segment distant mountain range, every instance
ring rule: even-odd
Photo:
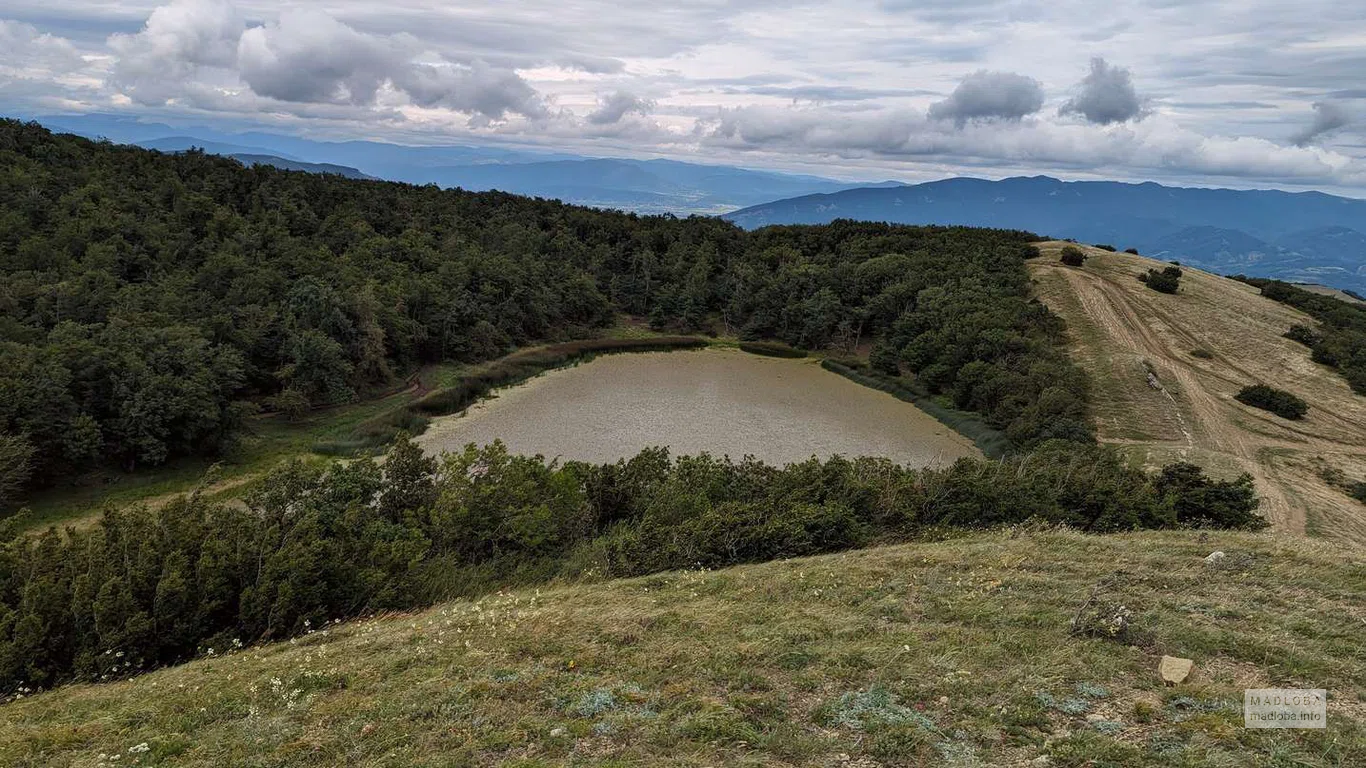
[[[859,188],[827,194],[813,194],[761,204],[727,214],[723,217],[749,229],[774,224],[819,224],[841,218],[913,224],[949,224],[1024,229],[1055,237],[1139,249],[1143,255],[1186,263],[1218,273],[1268,277],[1366,292],[1366,201],[1313,192],[1252,191],[1169,187],[1154,183],[1068,182],[1040,176],[991,180],[959,178],[893,188]]]
[[[779,198],[838,191],[867,184],[853,184],[820,177],[662,160],[597,158],[561,153],[488,146],[409,146],[367,141],[327,142],[259,132],[229,133],[208,127],[176,128],[107,115],[76,115],[33,118],[54,130],[175,153],[195,146],[207,152],[285,168],[477,190],[495,189],[518,194],[558,199],[571,203],[649,213],[716,214]]]

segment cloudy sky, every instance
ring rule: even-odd
[[[181,125],[249,126],[319,138],[367,138],[409,143],[516,142],[596,155],[659,156],[795,170],[847,178],[919,180],[961,174],[995,177],[1042,172],[1069,178],[1149,179],[1217,186],[1318,188],[1366,197],[1366,9],[1343,0],[838,0],[819,2],[756,0],[625,3],[614,0],[407,0],[287,3],[214,0],[7,0],[0,8],[0,112],[38,114],[81,112],[118,113]]]

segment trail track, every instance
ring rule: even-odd
[[[1294,323],[1314,325],[1312,318],[1262,297],[1253,287],[1186,267],[1178,295],[1157,294],[1137,280],[1137,275],[1165,264],[1131,255],[1086,248],[1089,258],[1083,268],[1069,268],[1057,261],[1062,242],[1040,244],[1041,257],[1029,263],[1039,296],[1068,322],[1075,359],[1091,374],[1095,389],[1095,413],[1100,440],[1119,446],[1149,467],[1181,459],[1204,465],[1217,475],[1251,474],[1262,499],[1262,513],[1280,530],[1366,544],[1366,508],[1319,477],[1325,466],[1341,470],[1352,480],[1366,479],[1366,399],[1354,394],[1334,371],[1311,362],[1306,348],[1280,336]],[[1308,418],[1295,423],[1240,404],[1231,396],[1244,385],[1262,382],[1290,390],[1310,402]],[[1161,386],[1155,390],[1147,381],[1150,370]],[[1199,349],[1208,359],[1190,354]]]

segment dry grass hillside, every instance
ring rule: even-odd
[[[408,614],[332,626],[293,641],[233,651],[115,683],[70,686],[0,706],[0,765],[16,767],[127,766],[799,765],[804,766],[1366,766],[1366,562],[1337,545],[1283,534],[1152,532],[1107,536],[1040,530],[995,533],[706,572],[676,572],[615,582],[522,589]],[[1241,726],[1244,687],[1325,687],[1330,693],[1327,729],[1249,731]],[[1118,638],[1073,636],[1068,629],[1079,605],[1094,592],[1100,609],[1132,612],[1130,635]],[[1195,674],[1181,685],[1165,688],[1156,671],[1163,653],[1195,660]],[[1202,562],[1212,548],[1228,553],[1217,566]]]
[[[1095,387],[1095,413],[1100,439],[1123,447],[1146,465],[1157,465],[1183,457],[1219,474],[1251,473],[1263,498],[1263,511],[1279,530],[1327,537],[1355,545],[1366,545],[1366,507],[1326,482],[1321,475],[1328,468],[1340,470],[1353,480],[1366,479],[1366,398],[1354,394],[1336,372],[1311,361],[1307,348],[1281,336],[1294,324],[1315,325],[1312,319],[1296,310],[1264,298],[1251,286],[1185,266],[1179,293],[1170,296],[1147,288],[1136,276],[1167,264],[1128,254],[1085,248],[1089,258],[1082,268],[1061,265],[1058,255],[1065,242],[1041,243],[1042,258],[1031,261],[1030,270],[1040,297],[1069,323],[1075,357],[1092,375]],[[1265,383],[1295,393],[1311,405],[1303,421],[1289,421],[1232,399],[1243,385]],[[1160,386],[1148,383],[1151,370]]]

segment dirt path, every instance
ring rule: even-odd
[[[1358,480],[1366,471],[1366,403],[1348,391],[1335,373],[1309,362],[1307,352],[1286,343],[1279,336],[1295,319],[1293,310],[1266,300],[1235,282],[1189,269],[1177,297],[1156,294],[1136,280],[1136,275],[1157,262],[1088,248],[1091,259],[1080,269],[1063,267],[1055,258],[1061,244],[1042,244],[1043,256],[1029,266],[1045,302],[1069,322],[1079,359],[1092,373],[1098,391],[1097,424],[1101,440],[1163,460],[1178,458],[1250,473],[1262,498],[1262,512],[1277,529],[1304,535],[1311,528],[1310,515],[1332,520],[1350,541],[1366,536],[1366,509],[1319,479],[1312,468],[1317,461],[1344,468]],[[1230,396],[1242,386],[1262,381],[1292,388],[1311,402],[1311,416],[1303,422],[1292,422],[1240,405]],[[1142,373],[1124,360],[1135,360],[1157,377],[1159,396],[1145,392],[1131,380]],[[1207,360],[1190,355],[1196,349],[1210,352]]]

